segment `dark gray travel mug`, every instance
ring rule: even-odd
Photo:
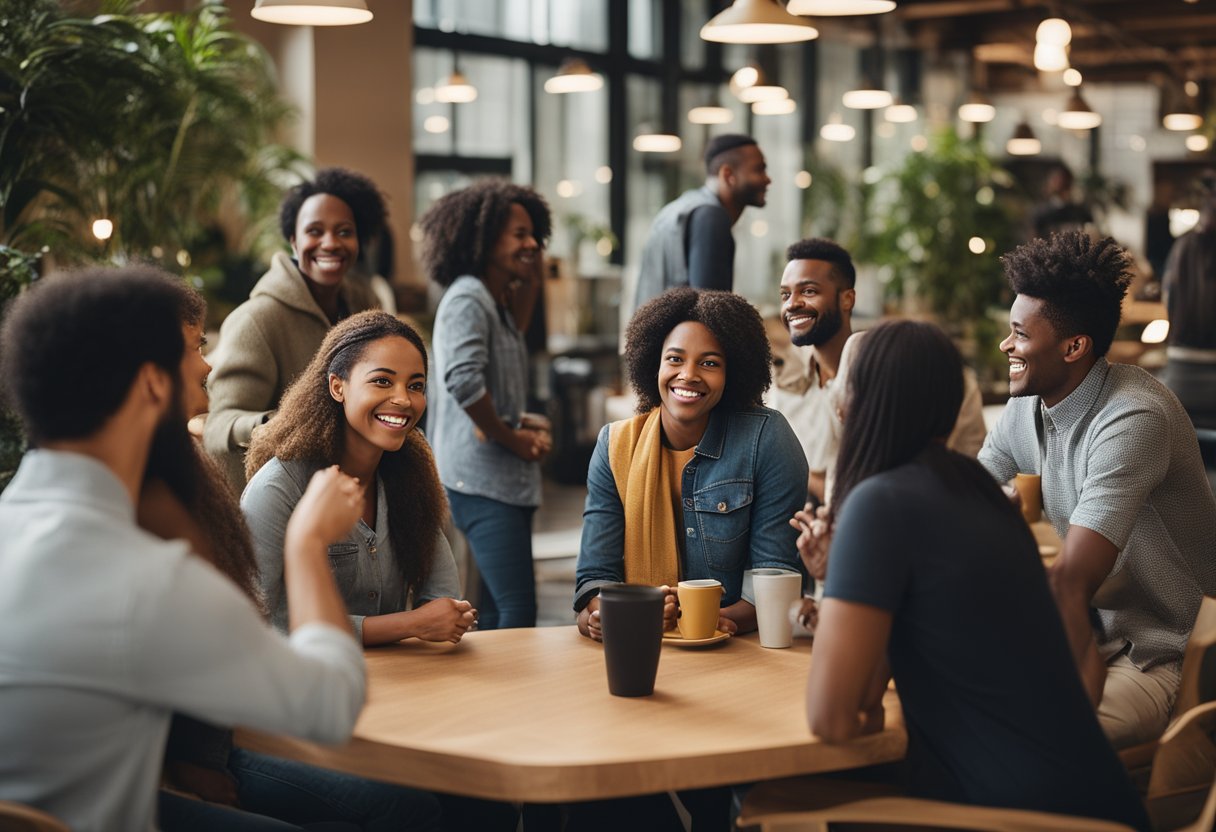
[[[655,587],[620,584],[602,586],[600,593],[600,614],[609,690],[612,695],[631,697],[647,696],[653,693],[662,643],[664,595],[662,590]]]

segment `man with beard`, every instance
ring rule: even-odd
[[[740,134],[723,134],[708,141],[704,157],[707,179],[702,187],[688,191],[662,208],[656,216],[643,252],[638,282],[629,314],[667,289],[678,286],[732,291],[735,245],[731,230],[747,206],[764,207],[769,179],[765,159],[754,138]]]
[[[851,315],[855,302],[855,268],[847,251],[833,241],[812,237],[795,243],[787,249],[788,263],[781,278],[780,289],[782,322],[788,329],[792,345],[782,350],[774,348],[774,383],[769,393],[768,405],[782,413],[793,427],[806,454],[810,472],[808,492],[818,504],[823,502],[827,472],[834,463],[838,437],[834,403],[830,394],[835,382],[845,344],[852,334]]]
[[[154,439],[163,461],[191,452],[184,419],[190,390],[183,384],[182,284],[162,273],[147,269],[99,270],[48,278],[14,303],[0,337],[6,399],[24,421],[31,448],[0,501],[0,690],[0,798],[48,810],[76,830],[156,829],[156,796],[170,714],[175,711],[223,725],[241,724],[330,743],[348,739],[365,697],[364,665],[330,572],[326,546],[354,526],[362,506],[359,483],[331,468],[315,476],[288,528],[287,592],[291,596],[292,634],[286,639],[267,626],[249,597],[180,541],[163,541],[138,528],[134,520]]]
[[[1106,356],[1119,324],[1122,303],[1134,267],[1130,258],[1111,237],[1094,241],[1083,231],[1071,231],[1033,240],[1001,258],[1015,297],[1009,316],[1010,333],[999,345],[1009,358],[1009,401],[978,459],[1000,483],[1020,472],[1042,475],[1043,512],[1064,542],[1049,572],[1050,583],[1080,675],[1108,738],[1117,749],[1156,739],[1166,728],[1179,684],[1181,660],[1203,596],[1216,591],[1216,507],[1190,419],[1175,395],[1140,367],[1107,362]]]

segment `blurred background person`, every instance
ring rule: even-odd
[[[466,537],[482,578],[477,599],[482,629],[535,626],[537,614],[532,545],[532,517],[541,500],[541,460],[553,445],[547,421],[528,415],[528,354],[524,338],[540,292],[544,247],[551,233],[550,207],[533,189],[500,180],[486,180],[440,198],[418,222],[423,232],[422,261],[432,280],[447,289],[436,311],[433,340],[431,439],[440,476],[448,496],[455,525]]]

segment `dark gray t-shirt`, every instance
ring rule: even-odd
[[[1016,512],[984,495],[957,473],[961,462],[934,448],[916,461],[865,480],[847,496],[832,542],[825,596],[885,609],[895,615],[887,652],[909,730],[908,770],[914,794],[957,802],[1102,817],[1145,829],[1148,821],[1123,768],[1103,734],[1079,678],[1033,537]]]

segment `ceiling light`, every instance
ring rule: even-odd
[[[1205,136],[1201,134],[1194,134],[1186,137],[1185,141],[1185,145],[1188,150],[1194,152],[1203,152],[1209,149],[1210,145],[1209,139]]]
[[[842,123],[840,114],[834,113],[829,117],[829,121],[820,128],[820,136],[827,141],[840,142],[847,142],[853,140],[856,133],[855,129],[850,125]]]
[[[566,58],[561,64],[556,74],[545,81],[544,88],[547,93],[559,94],[596,91],[603,87],[603,80],[601,76],[593,71],[582,58]]]
[[[689,109],[687,115],[688,121],[695,124],[723,124],[730,123],[734,118],[734,113],[728,108],[714,104],[708,104]]]
[[[791,14],[773,0],[736,0],[730,6],[715,16],[701,28],[700,35],[703,40],[724,43],[765,44],[809,41],[818,37],[819,32],[809,21]]]
[[[101,241],[105,241],[111,238],[114,228],[113,222],[108,219],[102,218],[93,221],[91,228],[92,233],[97,240]]]
[[[796,111],[796,102],[791,98],[767,100],[752,103],[751,108],[754,115],[782,115],[792,113]]]
[[[662,133],[656,132],[648,125],[641,125],[633,141],[633,147],[637,152],[656,153],[671,153],[679,151],[682,146],[680,136],[669,133]]]
[[[450,122],[447,117],[440,115],[433,115],[427,117],[424,121],[423,127],[426,132],[436,134],[447,132],[450,126]]]
[[[738,97],[742,102],[752,104],[760,101],[784,99],[789,98],[789,93],[787,89],[780,85],[764,83],[745,88],[739,91]]]
[[[1199,96],[1199,84],[1193,80],[1187,80],[1184,85],[1185,94],[1193,98]]]
[[[1084,100],[1078,88],[1072,95],[1063,111],[1058,114],[1057,122],[1060,128],[1074,130],[1086,130],[1095,128],[1101,124],[1102,118],[1098,113],[1094,112]]]
[[[1083,80],[1082,75],[1079,70],[1071,67],[1063,71],[1062,80],[1066,85],[1074,87],[1080,86]]]
[[[264,22],[289,25],[334,26],[361,24],[372,20],[373,14],[368,9],[365,0],[256,0],[250,16]]]
[[[730,80],[730,85],[734,91],[755,85],[759,82],[761,75],[759,67],[753,64],[749,64],[742,67],[735,71]]]
[[[894,103],[884,111],[885,118],[888,122],[899,123],[908,123],[916,121],[918,114],[916,108],[912,105],[904,103]]]
[[[1045,72],[1056,72],[1066,70],[1069,65],[1068,55],[1065,47],[1048,44],[1038,43],[1034,51],[1034,65],[1037,70]]]
[[[813,177],[811,173],[805,169],[799,171],[794,178],[794,184],[801,189],[806,189],[810,187],[813,181]]]
[[[893,96],[889,91],[878,88],[872,81],[865,79],[859,88],[846,91],[842,97],[842,103],[846,108],[866,110],[877,109],[889,106],[893,101]]]
[[[1018,156],[1027,156],[1036,155],[1041,152],[1041,142],[1034,134],[1032,129],[1027,121],[1023,120],[1017,126],[1014,133],[1007,143],[1006,150],[1009,155]]]
[[[1169,330],[1169,321],[1166,319],[1156,319],[1149,322],[1145,327],[1141,334],[1140,339],[1142,343],[1149,344],[1156,344],[1165,342],[1168,336]]]
[[[1178,102],[1163,116],[1162,122],[1164,127],[1170,130],[1187,132],[1199,129],[1202,125],[1203,119],[1194,103],[1189,97],[1181,96],[1174,99]]]
[[[1060,47],[1065,47],[1071,42],[1072,34],[1070,25],[1062,18],[1049,18],[1042,21],[1038,26],[1036,32],[1036,43]]]
[[[478,94],[476,89],[459,70],[452,72],[448,77],[436,84],[434,96],[437,102],[444,103],[469,103],[476,100]]]
[[[966,102],[958,108],[958,117],[964,121],[974,123],[984,123],[992,121],[995,117],[996,110],[985,95],[978,91],[973,91]]]
[[[896,8],[895,0],[790,0],[786,8],[789,13],[797,15],[826,16],[847,16],[886,13]]]

